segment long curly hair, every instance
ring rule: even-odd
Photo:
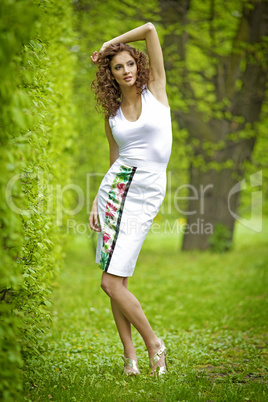
[[[118,43],[116,44],[112,44],[106,47],[104,51],[100,53],[97,63],[98,67],[95,80],[92,82],[91,87],[95,94],[96,103],[96,109],[104,113],[107,120],[110,116],[114,116],[120,106],[121,98],[121,91],[119,85],[113,77],[110,66],[112,58],[117,54],[126,50],[133,58],[137,65],[137,78],[135,84],[138,90],[141,95],[149,80],[149,67],[148,60],[145,54],[125,43]]]

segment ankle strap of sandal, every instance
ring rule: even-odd
[[[126,358],[125,356],[122,356],[122,358],[124,362],[125,368],[126,366],[134,369],[135,370],[139,371],[138,366],[136,361],[130,358]]]
[[[162,341],[162,345],[158,351],[150,360],[150,367],[153,367],[160,359],[163,354],[164,353],[166,352],[166,348],[164,343]]]

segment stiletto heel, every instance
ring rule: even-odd
[[[134,360],[130,358],[126,358],[125,356],[122,356],[122,358],[124,362],[124,369],[123,374],[127,376],[131,376],[133,375],[135,376],[140,374],[140,373],[137,362]],[[132,369],[136,371],[129,371],[129,369]]]
[[[152,369],[164,354],[164,365],[160,367],[158,366],[157,368],[156,366],[154,370],[151,370],[151,375],[161,375],[166,373],[168,369],[167,368],[167,363],[166,354],[167,356],[166,348],[164,343],[160,338],[161,343],[161,346],[157,353],[149,360],[150,364],[150,368]]]

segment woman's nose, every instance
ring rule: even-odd
[[[129,73],[129,69],[127,65],[125,66],[124,67],[124,74],[128,74]]]

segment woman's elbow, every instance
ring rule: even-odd
[[[149,22],[146,24],[148,31],[156,30],[156,29],[153,23]]]

